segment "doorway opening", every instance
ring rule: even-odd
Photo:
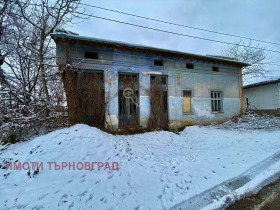
[[[78,100],[78,112],[79,122],[92,126],[101,128],[104,127],[105,119],[105,100],[104,81],[103,72],[98,71],[94,72],[88,71],[84,71],[79,74],[79,80],[78,78],[79,83],[78,85],[79,89]]]
[[[118,90],[119,112],[119,128],[134,128],[139,127],[139,81],[138,74],[128,73],[119,73],[118,80]]]
[[[150,115],[148,123],[148,127],[152,129],[168,129],[168,78],[167,76],[159,75],[152,75],[150,79],[150,102],[151,108]]]

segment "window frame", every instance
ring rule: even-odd
[[[219,90],[211,90],[210,92],[211,108],[211,112],[214,113],[223,113],[223,100],[224,96],[223,95],[223,91]],[[216,95],[217,94],[219,95]]]

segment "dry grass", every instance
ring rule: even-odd
[[[168,128],[168,118],[166,109],[166,105],[164,102],[164,97],[166,97],[162,88],[162,85],[159,83],[155,81],[151,81],[150,94],[150,99],[151,107],[150,116],[148,122],[148,128],[154,130],[167,130]]]

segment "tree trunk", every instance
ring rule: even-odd
[[[45,73],[44,62],[43,64],[44,60],[43,53],[44,42],[45,40],[44,33],[45,32],[41,31],[41,36],[39,54],[40,65],[40,69],[41,81],[43,86],[43,90],[47,101],[50,101],[50,97],[49,95],[47,83]]]

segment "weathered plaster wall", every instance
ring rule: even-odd
[[[211,122],[209,121],[223,120],[227,119],[235,115],[239,114],[240,110],[239,89],[239,76],[230,72],[232,70],[221,67],[222,72],[216,72],[208,71],[205,67],[200,69],[197,64],[197,69],[183,70],[180,72],[171,73],[173,81],[169,86],[170,94],[170,121],[174,121],[173,123],[176,128],[178,124],[206,123]],[[210,94],[211,90],[217,90],[223,92],[223,113],[211,113],[211,103]],[[182,111],[182,90],[191,90],[192,94],[191,113],[185,114]]]
[[[106,98],[108,102],[106,113],[106,117],[107,125],[112,126],[109,128],[116,129],[118,126],[118,72],[125,72],[138,73],[139,77],[140,95],[139,100],[140,108],[140,125],[146,127],[149,116],[150,108],[149,94],[150,82],[150,75],[144,73],[153,72],[168,76],[168,103],[170,127],[174,128],[189,124],[206,123],[228,119],[240,113],[241,107],[240,99],[241,95],[240,89],[241,85],[240,70],[239,68],[222,65],[214,65],[219,67],[220,72],[213,72],[212,69],[213,64],[204,62],[167,57],[156,56],[152,54],[143,54],[136,52],[129,52],[113,49],[108,49],[92,46],[71,44],[69,49],[71,60],[71,64],[73,68],[98,70],[104,71],[104,75]],[[211,107],[210,90],[223,91],[223,112],[219,113],[211,113]],[[192,96],[191,113],[187,114],[183,114],[182,107],[182,90],[192,90]],[[58,64],[65,64],[65,47],[64,43],[57,43],[57,60]],[[98,52],[99,56],[99,60],[88,59],[84,59],[84,51],[89,51]],[[164,59],[164,66],[154,66],[154,59]],[[195,69],[186,69],[186,62],[194,62]]]

